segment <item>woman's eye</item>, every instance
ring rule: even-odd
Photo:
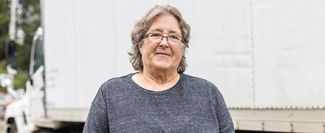
[[[171,37],[173,39],[179,40],[181,39],[177,36],[175,35],[171,35],[168,37]]]
[[[154,33],[149,36],[154,37],[158,37],[162,36],[162,35],[158,33]]]

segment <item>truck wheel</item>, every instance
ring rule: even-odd
[[[18,133],[17,126],[15,122],[16,121],[12,121],[12,122],[8,124],[7,131],[7,133]]]

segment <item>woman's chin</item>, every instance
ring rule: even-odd
[[[171,65],[166,63],[158,63],[154,65],[154,66],[156,70],[165,71],[173,69]]]

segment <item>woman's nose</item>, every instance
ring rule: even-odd
[[[168,39],[168,38],[164,36],[159,44],[159,46],[169,46]]]

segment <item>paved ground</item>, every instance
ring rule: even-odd
[[[5,133],[5,123],[2,121],[0,121],[0,133]]]

